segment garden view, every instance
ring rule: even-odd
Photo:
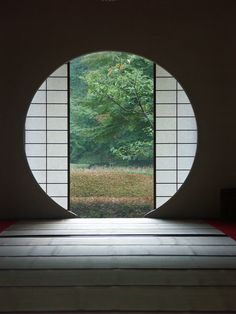
[[[100,52],[83,56],[71,61],[70,66],[70,170],[70,209],[80,217],[141,217],[154,207],[153,157],[154,143],[153,90],[153,62],[139,56],[123,52]]]

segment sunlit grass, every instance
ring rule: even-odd
[[[93,171],[95,170],[99,172],[105,172],[103,171],[110,172],[124,172],[129,173],[144,174],[153,176],[153,168],[151,167],[120,167],[122,166],[116,167],[106,167],[96,166],[89,168],[89,164],[70,164],[71,171],[79,170],[82,171],[82,170],[87,171]]]
[[[152,168],[127,168],[123,167],[113,168],[108,168],[80,169],[71,170],[70,184],[71,202],[71,209],[81,217],[141,217],[153,208],[153,172]]]

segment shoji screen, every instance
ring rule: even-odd
[[[25,129],[25,146],[27,159],[32,172],[36,180],[44,191],[56,202],[68,210],[69,196],[68,192],[69,188],[68,179],[69,171],[68,140],[69,134],[69,119],[68,115],[69,109],[69,67],[66,63],[49,76],[36,93],[30,105],[27,115]],[[156,204],[157,208],[163,204],[172,197],[182,184],[190,171],[195,156],[197,141],[197,128],[194,113],[188,97],[180,85],[172,75],[156,64],[155,86],[156,118]]]
[[[180,187],[186,178],[191,168],[195,156],[197,141],[197,129],[196,122],[193,110],[189,100],[186,94],[180,85],[172,75],[159,66],[156,65],[156,205],[158,207],[165,203]]]
[[[51,74],[38,90],[33,99],[29,108],[26,120],[25,131],[25,146],[28,163],[35,178],[42,188],[53,200],[64,208],[68,208],[68,100],[68,65],[65,64]]]

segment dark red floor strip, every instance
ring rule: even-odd
[[[231,221],[233,222],[221,220],[208,220],[207,223],[211,225],[221,231],[225,234],[230,237],[236,241],[236,221]]]
[[[14,220],[0,220],[0,232],[1,232],[6,229],[10,226],[14,224],[16,221]]]

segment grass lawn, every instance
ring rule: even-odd
[[[79,217],[87,218],[104,217],[143,217],[145,213],[153,209],[153,172],[152,168],[128,168],[123,167],[105,168],[100,167],[91,169],[81,168],[73,166],[71,167],[70,186],[70,192],[71,210],[76,213]]]

